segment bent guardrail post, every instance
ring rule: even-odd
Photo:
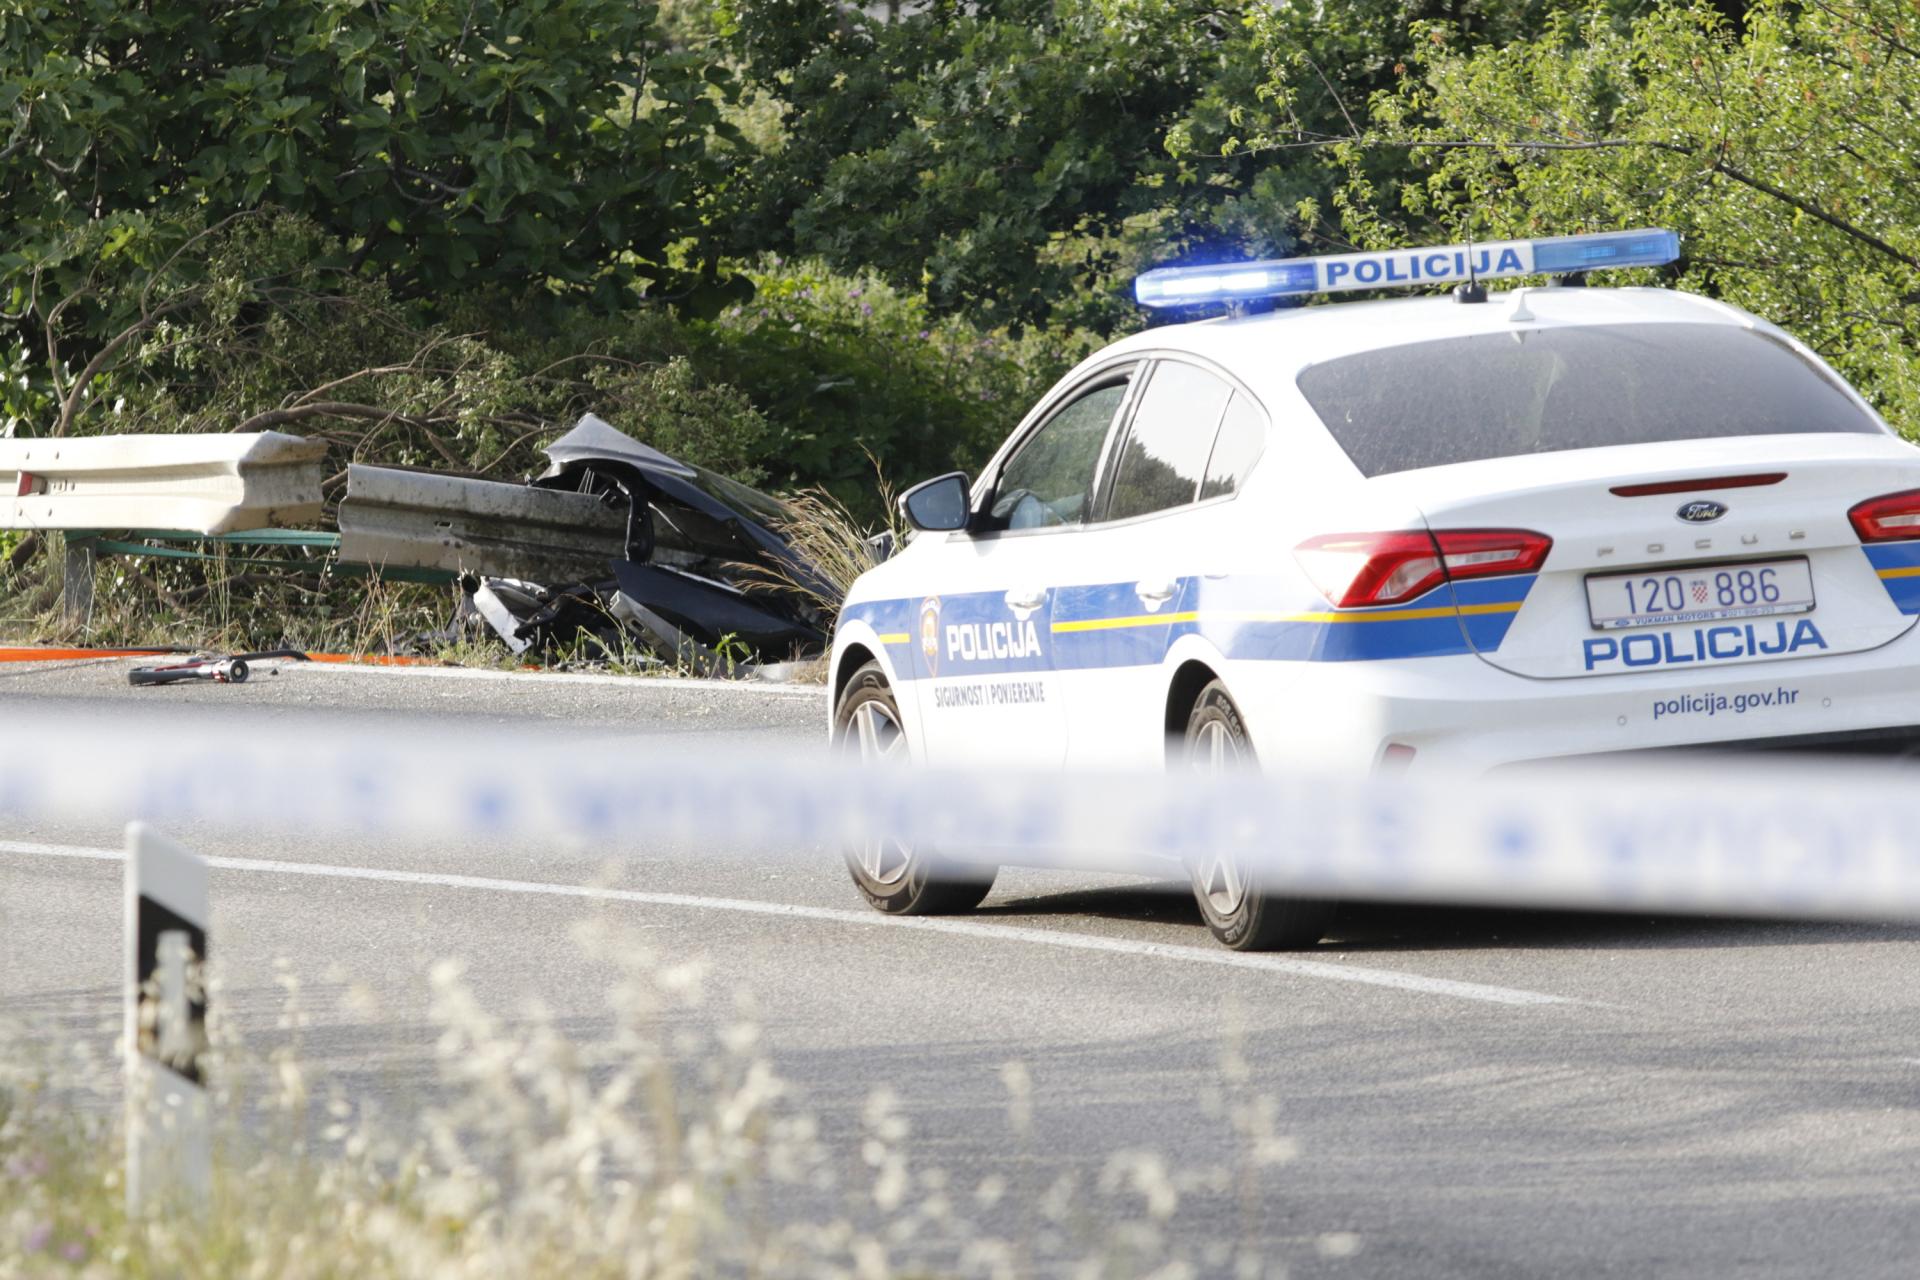
[[[198,1212],[206,1206],[211,1186],[208,1102],[202,1073],[207,1042],[204,966],[207,954],[207,867],[202,859],[139,822],[128,824],[125,893],[127,956],[124,1046],[127,1079],[126,1202],[129,1216],[160,1207]]]
[[[62,574],[62,611],[64,619],[71,625],[81,628],[89,626],[93,606],[95,571],[97,560],[97,547],[95,538],[69,533],[65,539]]]

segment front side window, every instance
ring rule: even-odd
[[[1192,365],[1163,360],[1155,366],[1118,455],[1104,518],[1118,520],[1171,509],[1195,501],[1221,417],[1233,393],[1228,383]]]
[[[1069,402],[1022,444],[1002,469],[990,513],[997,528],[1016,530],[1078,524],[1085,518],[1103,443],[1127,393],[1124,378],[1100,386]]]

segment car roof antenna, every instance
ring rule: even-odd
[[[1453,296],[1456,302],[1463,304],[1485,303],[1488,299],[1487,290],[1477,281],[1477,271],[1474,261],[1473,240],[1470,218],[1466,238],[1467,251],[1466,256],[1469,280],[1454,287]]]

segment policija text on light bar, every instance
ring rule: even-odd
[[[1142,305],[1158,308],[1379,288],[1418,287],[1545,274],[1556,275],[1608,268],[1666,265],[1679,257],[1679,237],[1663,228],[1467,245],[1438,246],[1209,266],[1162,268],[1146,272],[1135,281],[1136,298]]]

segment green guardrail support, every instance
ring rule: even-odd
[[[387,580],[438,585],[454,582],[459,575],[445,569],[344,564],[336,560],[341,535],[335,532],[279,529],[266,529],[211,535],[188,531],[143,529],[123,531],[79,530],[66,532],[62,594],[64,614],[70,623],[84,627],[91,619],[95,573],[99,559],[113,555],[183,560],[222,560],[238,567],[282,570],[316,566],[338,577],[376,577]],[[302,565],[300,561],[256,556],[231,556],[198,548],[156,544],[214,544],[219,547],[316,551],[324,554],[318,565]]]

